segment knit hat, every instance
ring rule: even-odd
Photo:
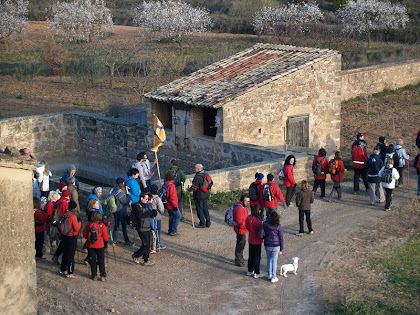
[[[62,197],[69,197],[69,191],[68,190],[64,190],[63,192],[62,190]]]
[[[70,166],[69,164],[68,171],[75,170],[76,172],[76,168],[75,165],[71,164]]]
[[[125,179],[120,177],[116,179],[116,184],[121,184],[125,182]]]
[[[157,192],[158,190],[158,186],[154,184],[153,183],[150,187],[150,191],[153,192]]]
[[[264,174],[263,173],[259,173],[257,177],[257,180],[262,180],[264,178]]]
[[[361,132],[357,133],[357,137],[358,139],[362,137],[363,137],[363,133],[359,133]]]
[[[68,205],[68,209],[71,210],[76,209],[77,207],[77,205],[75,201],[71,200],[70,201]]]
[[[146,155],[146,152],[142,151],[144,152],[140,152],[137,156],[137,160],[140,160],[144,158],[144,155]]]
[[[380,136],[379,138],[379,142],[382,143],[384,143],[386,139],[384,136]]]
[[[60,181],[59,187],[60,191],[63,191],[63,188],[69,185],[65,182],[63,180],[61,183]]]

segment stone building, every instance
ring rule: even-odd
[[[191,140],[197,137],[205,137],[220,143],[239,142],[267,147],[278,147],[286,144],[295,147],[316,149],[324,146],[331,151],[340,147],[341,57],[336,51],[267,44],[257,44],[251,48],[240,52],[228,58],[215,63],[146,94],[151,103],[151,110],[160,118],[166,129],[174,133],[176,146],[180,149],[191,146]]]

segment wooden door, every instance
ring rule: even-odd
[[[290,145],[305,147],[309,147],[309,115],[303,115],[299,116],[292,116],[287,119],[287,144]]]

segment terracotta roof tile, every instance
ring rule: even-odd
[[[146,94],[148,98],[159,101],[184,103],[195,107],[220,107],[235,96],[278,79],[299,69],[337,54],[336,51],[280,45],[262,44],[257,44],[252,47],[197,71]]]

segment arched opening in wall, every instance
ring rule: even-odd
[[[289,145],[305,147],[309,147],[309,116],[307,113],[306,115],[292,116],[287,118],[286,129],[287,133],[286,137],[288,146]]]

